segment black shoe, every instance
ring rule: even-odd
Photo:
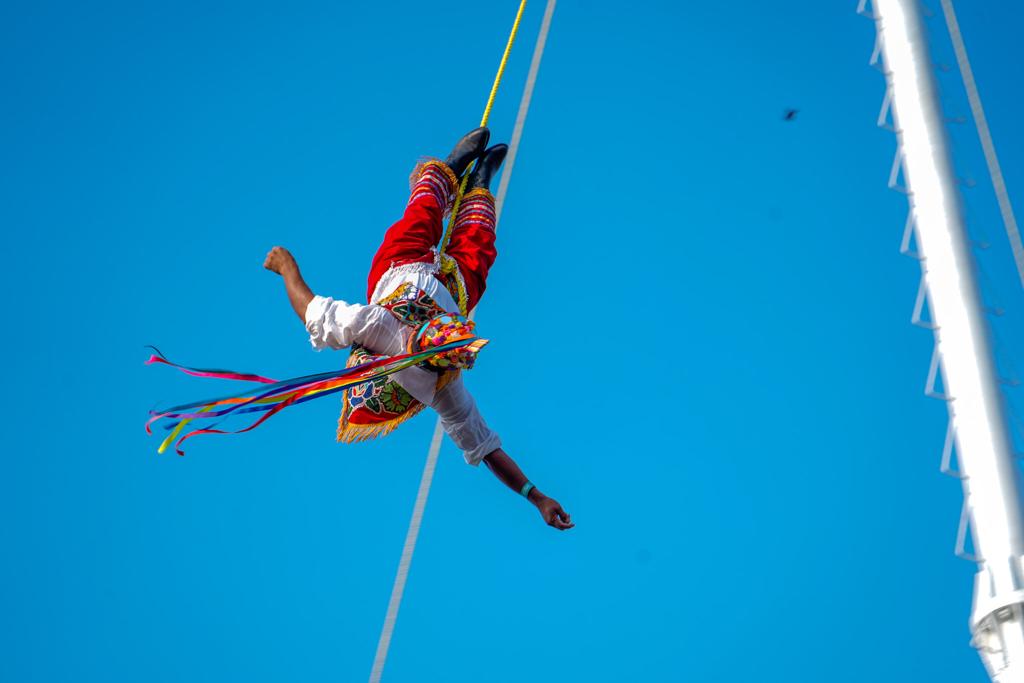
[[[470,176],[467,190],[481,188],[488,189],[491,181],[505,159],[508,149],[507,144],[497,144],[484,151],[481,155]]]
[[[461,177],[472,161],[480,156],[489,139],[489,130],[485,127],[480,127],[468,133],[458,142],[445,162],[457,176]]]

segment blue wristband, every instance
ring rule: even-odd
[[[523,486],[520,491],[520,493],[524,498],[528,498],[530,491],[535,488],[534,483],[527,481]]]

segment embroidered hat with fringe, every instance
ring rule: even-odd
[[[410,338],[409,353],[424,351],[461,341],[474,338],[475,323],[464,316],[456,313],[446,313],[435,317],[421,326]],[[469,344],[431,357],[424,363],[434,369],[443,371],[459,369],[472,369],[479,351],[490,340],[476,339]]]

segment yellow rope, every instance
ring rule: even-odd
[[[497,73],[489,95],[481,121],[480,126],[487,125],[492,107],[503,76],[504,71],[519,28],[520,22],[526,6],[526,0],[522,0],[518,10],[507,43],[505,50],[501,59]]]
[[[514,22],[487,101],[481,121],[480,126],[486,126],[500,85],[502,80],[505,68],[515,40],[523,13],[528,0],[521,0]],[[440,248],[440,252],[442,272],[453,275],[457,272],[457,263],[445,253],[466,186],[474,163],[466,171],[457,192]],[[462,315],[467,315],[468,301],[464,283],[461,278],[455,277],[458,289],[458,304]]]

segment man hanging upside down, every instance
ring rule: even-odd
[[[282,276],[292,307],[305,324],[315,350],[352,348],[349,366],[423,349],[471,332],[473,323],[459,314],[458,298],[467,312],[474,308],[485,290],[487,274],[496,257],[494,196],[489,191],[490,182],[505,158],[508,145],[500,144],[485,149],[490,131],[480,127],[463,137],[445,161],[432,160],[421,163],[413,173],[411,197],[402,218],[388,230],[373,260],[368,279],[368,306],[314,295],[302,277],[296,261],[284,247],[273,247],[263,266]],[[385,435],[428,404],[438,412],[444,429],[472,466],[483,461],[505,485],[527,497],[538,509],[547,524],[562,531],[575,526],[560,504],[536,488],[502,447],[498,435],[487,426],[461,378],[460,370],[471,368],[477,349],[460,348],[437,357],[422,366],[415,366],[345,391],[337,440],[350,443]],[[444,254],[452,259],[454,267],[442,268],[441,256],[435,247],[442,237],[444,217],[450,212],[461,177],[475,159],[477,163],[470,175]]]

